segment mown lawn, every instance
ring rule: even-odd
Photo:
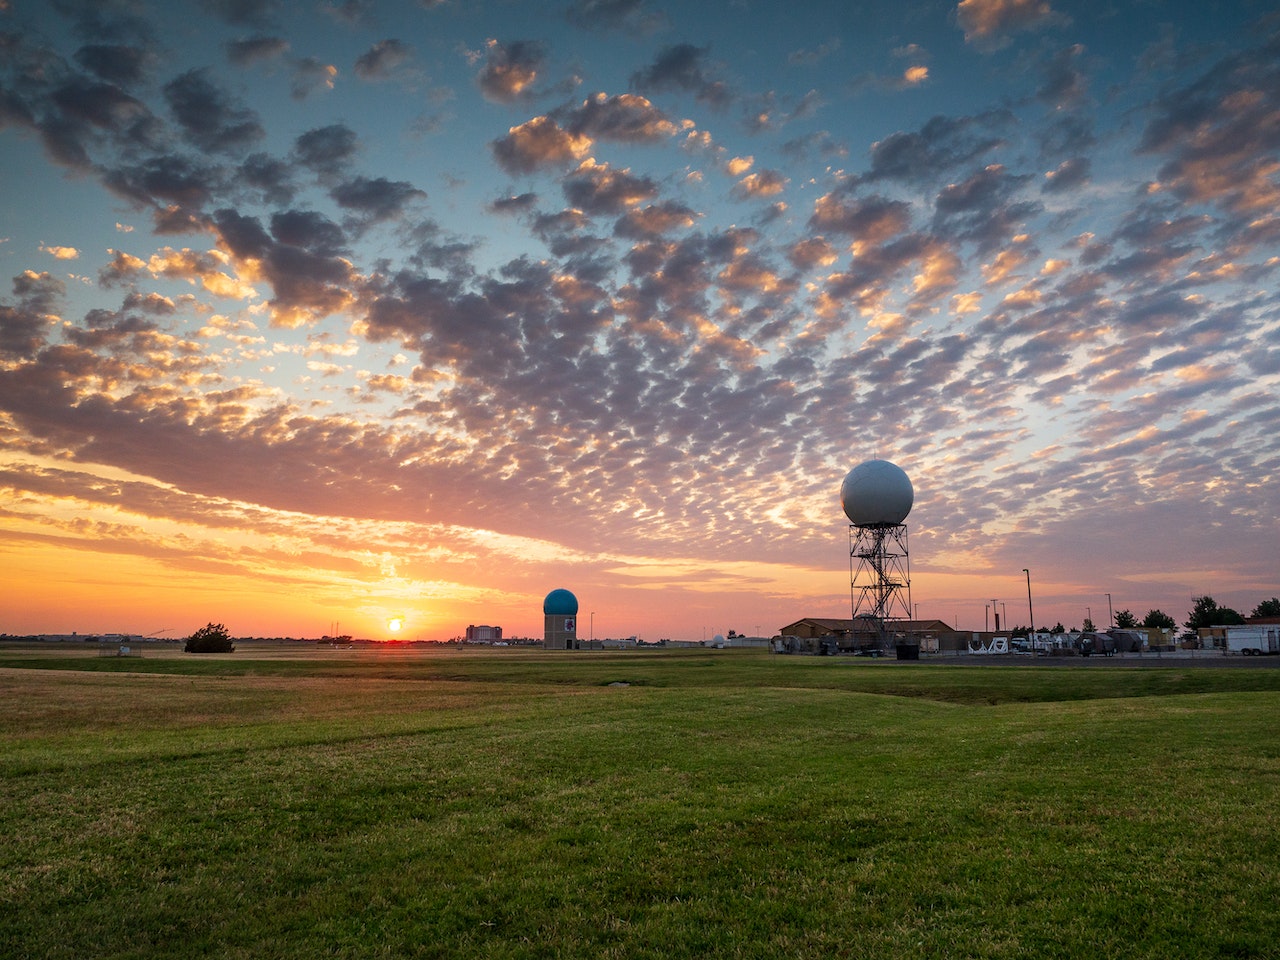
[[[155,657],[132,660],[0,652],[0,957],[1151,957],[1274,957],[1279,941],[1280,671],[1176,667],[1135,670],[897,664],[726,651],[608,654],[496,651],[487,654],[258,656],[246,649],[225,658]]]

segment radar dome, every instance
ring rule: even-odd
[[[579,606],[576,596],[566,589],[560,588],[552,591],[545,597],[543,607],[545,616],[572,616],[577,614]]]
[[[905,472],[895,464],[882,460],[871,460],[858,465],[846,475],[840,489],[841,505],[850,522],[856,526],[875,527],[901,524],[910,512],[914,499],[913,487]]]

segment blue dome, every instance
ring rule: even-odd
[[[563,588],[554,590],[546,596],[543,606],[544,615],[566,616],[578,614],[579,606],[578,601],[574,594]]]

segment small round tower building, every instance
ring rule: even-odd
[[[576,622],[579,606],[576,596],[567,589],[559,588],[550,592],[546,597],[543,604],[544,620],[544,649],[565,650],[577,649]]]

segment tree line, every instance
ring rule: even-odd
[[[1194,599],[1193,609],[1189,611],[1183,625],[1189,632],[1212,626],[1244,624],[1246,618],[1233,608],[1218,605],[1212,596],[1205,595]],[[1130,609],[1121,609],[1114,614],[1114,627],[1121,629],[1142,627],[1160,629],[1175,629],[1178,625],[1173,617],[1159,609],[1150,609],[1141,620]],[[1280,616],[1280,598],[1272,597],[1257,604],[1249,615],[1250,618]],[[1054,634],[1068,633],[1068,629],[1059,622],[1052,628],[1041,627],[1038,632]],[[1082,629],[1087,633],[1097,629],[1091,618],[1085,618]],[[1010,631],[1013,636],[1029,636],[1028,628],[1019,626]]]

